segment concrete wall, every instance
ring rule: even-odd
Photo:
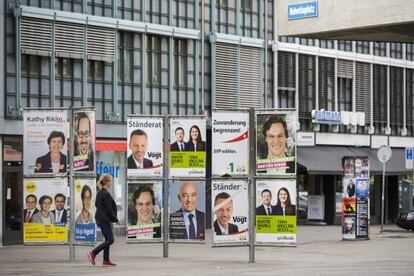
[[[346,31],[347,35],[355,35],[357,39],[359,35],[364,35],[366,41],[371,39],[369,37],[375,29],[383,33],[382,38],[378,41],[394,41],[394,36],[400,36],[400,38],[412,39],[414,35],[411,28],[414,24],[414,4],[412,0],[401,0],[397,1],[383,0],[318,0],[319,10],[318,17],[288,21],[288,5],[294,3],[312,2],[312,0],[307,1],[299,0],[279,0],[277,8],[278,10],[278,27],[279,35],[285,36],[299,36],[307,33],[309,38],[311,34],[331,32],[331,38],[337,38],[335,32],[341,31]],[[317,38],[325,38],[316,36],[311,36]],[[398,34],[395,28],[398,28]]]

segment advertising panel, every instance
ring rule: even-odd
[[[296,112],[292,111],[278,111],[270,113],[268,112],[263,112],[256,114],[256,174],[261,175],[277,176],[282,175],[296,175],[296,144],[296,133],[297,123]]]
[[[73,121],[74,129],[74,160],[73,164],[74,170],[76,172],[95,173],[95,129],[96,123],[94,110],[80,110],[74,112],[74,123]]]
[[[161,239],[162,235],[162,211],[163,213],[162,204],[162,182],[140,182],[138,183],[134,182],[132,183],[128,183],[128,221],[126,235],[128,240],[142,240]]]
[[[127,159],[127,173],[128,177],[147,176],[161,176],[163,168],[163,118],[147,117],[130,117],[128,117],[127,126],[127,138],[128,142]]]
[[[68,241],[68,231],[67,224],[69,221],[69,216],[68,211],[69,203],[67,199],[68,194],[68,183],[66,178],[25,178],[23,181],[23,201],[24,211],[23,215],[24,223],[24,243],[64,243]]]
[[[179,180],[169,181],[169,185],[170,221],[169,219],[170,227],[169,239],[173,240],[190,241],[204,241],[205,237],[205,182],[203,181]]]
[[[25,175],[34,174],[67,174],[67,157],[68,153],[67,144],[69,126],[67,116],[67,110],[25,110],[23,113],[23,133],[24,166],[23,170]]]
[[[212,180],[212,214],[214,214],[212,229],[213,229],[213,243],[227,243],[248,242],[248,212],[249,204],[247,204],[248,200],[248,182],[244,180]]]
[[[249,157],[249,141],[248,137],[249,125],[249,112],[212,112],[212,161],[212,175],[218,176],[227,175],[248,175]]]
[[[344,172],[342,184],[343,184],[342,205],[342,236],[344,240],[365,239],[369,238],[369,190],[370,186],[369,175],[369,161],[368,157],[344,157],[342,161]]]
[[[256,243],[277,244],[291,244],[296,243],[296,179],[273,179],[271,180],[256,180]]]
[[[197,118],[170,118],[170,165],[169,172],[171,177],[205,177],[206,165],[206,123],[205,119]]]
[[[95,178],[79,178],[74,180],[75,186],[75,240],[82,242],[93,242],[96,240],[96,236],[95,207],[95,200],[97,191],[96,186],[96,182]]]

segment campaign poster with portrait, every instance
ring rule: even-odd
[[[41,174],[67,174],[67,160],[68,152],[67,143],[69,127],[68,120],[68,111],[64,109],[59,110],[24,110],[23,115],[23,153],[24,157],[23,161],[23,171],[24,175]]]
[[[343,240],[368,239],[369,237],[369,191],[370,187],[369,174],[369,158],[366,156],[351,156],[342,158],[343,170],[344,173],[342,183],[343,187],[342,202],[342,236]]]
[[[151,240],[162,239],[162,220],[163,214],[162,201],[162,182],[158,181],[147,181],[145,182],[132,182],[128,183],[128,220],[126,234],[128,241]]]
[[[271,175],[275,176],[282,175],[296,175],[296,142],[297,120],[296,111],[277,111],[272,113],[266,112],[256,114],[256,174],[261,175]]]
[[[96,126],[95,111],[89,109],[87,110],[78,110],[74,111],[74,120],[73,124],[74,128],[73,132],[74,134],[74,158],[73,167],[75,172],[88,173],[95,173],[95,150]]]
[[[68,209],[69,205],[68,198],[68,185],[67,178],[24,178],[23,183],[23,203],[24,209],[23,213],[24,229],[24,243],[66,243],[68,240],[68,228],[69,216]]]
[[[203,118],[191,117],[193,118],[185,117],[174,117],[170,119],[170,160],[169,175],[172,177],[205,177],[206,167],[206,120]]]
[[[296,179],[270,179],[268,180],[256,180],[256,242],[264,244],[296,244],[296,207],[297,203],[296,196]]]
[[[248,210],[249,206],[248,201],[248,182],[244,180],[212,180],[212,207],[213,223],[212,227],[213,233],[213,243],[217,244],[224,243],[246,243],[248,240]]]
[[[127,153],[127,173],[128,177],[157,176],[161,176],[163,171],[163,119],[160,117],[147,117],[129,116],[127,120],[127,142],[128,146]]]
[[[249,112],[212,112],[212,176],[233,175],[240,176],[248,174],[249,162]]]
[[[82,243],[83,242],[90,243],[96,241],[96,233],[95,210],[96,212],[95,202],[97,191],[95,178],[77,178],[74,180],[75,186],[75,240]]]
[[[205,199],[205,181],[189,180],[173,180],[169,182],[169,224],[170,228],[169,237],[171,241],[203,242],[205,239],[206,212]]]

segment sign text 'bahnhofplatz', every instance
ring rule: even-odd
[[[316,1],[312,1],[314,2],[298,3],[288,5],[288,20],[302,19],[304,18],[317,17],[318,15],[318,2]]]

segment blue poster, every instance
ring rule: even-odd
[[[89,223],[87,224],[76,224],[75,227],[75,240],[78,241],[95,242],[96,238],[96,236],[95,223]]]
[[[369,179],[365,179],[365,178],[363,179],[356,179],[356,194],[357,198],[364,198],[368,197],[369,186]]]

